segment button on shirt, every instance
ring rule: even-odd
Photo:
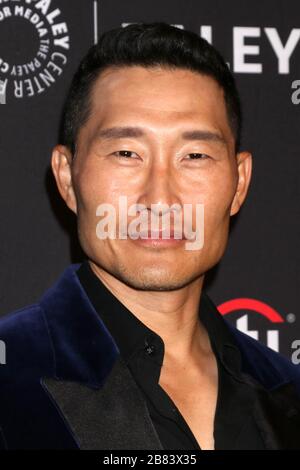
[[[113,338],[134,379],[142,392],[148,408],[151,419],[164,449],[169,450],[201,450],[200,446],[184,418],[174,402],[158,382],[164,356],[164,343],[161,337],[143,323],[116,298],[97,276],[91,268],[89,263],[86,259],[76,272],[89,299]],[[207,330],[218,365],[218,395],[214,423],[214,433],[215,449],[264,449],[263,441],[251,413],[251,407],[253,400],[253,391],[249,385],[244,383],[240,376],[241,362],[240,352],[222,316],[218,311],[206,293],[202,290],[199,306],[199,318]]]

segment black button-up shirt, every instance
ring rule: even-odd
[[[160,336],[146,326],[111,293],[92,270],[86,259],[77,270],[77,275],[91,302],[116,343],[124,360],[145,397],[151,419],[164,449],[169,450],[201,450],[200,446],[184,418],[175,404],[158,382],[164,355],[164,343]],[[218,365],[218,395],[214,423],[214,431],[215,449],[264,449],[263,441],[250,412],[253,398],[251,388],[240,380],[241,357],[240,352],[223,318],[205,292],[201,292],[199,314],[202,323],[207,330]]]

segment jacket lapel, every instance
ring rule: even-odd
[[[41,385],[58,410],[81,449],[163,449],[151,420],[146,403],[139,388],[122,358],[116,343],[90,302],[76,274],[79,263],[68,267],[53,287],[46,292],[40,301],[54,349],[53,375],[41,378]]]
[[[50,378],[42,378],[42,384],[48,393],[55,402],[75,436],[80,448],[84,450],[114,450],[135,449],[158,450],[163,448],[152,422],[145,402],[126,364],[118,357],[104,385],[100,388],[93,388],[79,382],[75,382]]]

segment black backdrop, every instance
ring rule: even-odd
[[[59,198],[49,167],[52,147],[56,144],[63,101],[72,76],[81,58],[101,32],[128,23],[162,21],[197,32],[213,43],[224,56],[235,76],[241,95],[245,118],[242,148],[252,152],[254,157],[253,177],[247,200],[233,224],[226,253],[222,261],[208,278],[207,289],[222,313],[240,328],[296,362],[297,354],[293,353],[300,335],[299,291],[300,269],[299,242],[300,158],[299,151],[300,81],[300,1],[256,0],[245,2],[234,0],[169,0],[165,1],[117,0],[94,1],[90,0],[0,0],[0,169],[1,187],[0,313],[4,314],[37,300],[43,291],[50,286],[69,263],[81,261],[81,254],[74,235],[76,222]]]

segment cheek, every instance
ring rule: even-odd
[[[211,182],[207,181],[204,197],[204,206],[206,230],[211,231],[219,229],[222,227],[227,227],[230,216],[230,210],[235,192],[235,179],[232,173],[229,171],[224,174],[215,178]]]
[[[119,194],[118,187],[114,178],[110,178],[106,171],[101,171],[93,165],[86,165],[77,175],[76,182],[77,194],[79,205],[83,211],[95,214],[99,204],[108,203],[115,205],[115,201]]]

